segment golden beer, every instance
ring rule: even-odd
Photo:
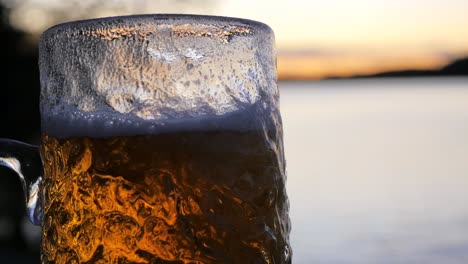
[[[43,234],[42,263],[290,263],[288,205],[285,188],[284,165],[281,134],[274,131],[254,130],[236,131],[223,129],[208,131],[175,131],[158,134],[106,137],[79,137],[59,138],[43,133],[42,155],[45,161]]]

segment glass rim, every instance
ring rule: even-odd
[[[123,15],[74,20],[56,24],[43,31],[41,38],[51,33],[55,34],[59,31],[64,30],[72,30],[74,27],[79,28],[86,27],[87,29],[91,29],[95,27],[103,26],[103,23],[115,22],[119,23],[115,25],[125,25],[131,22],[135,23],[142,22],[147,22],[151,21],[156,22],[170,22],[166,24],[174,23],[174,25],[179,24],[173,22],[189,22],[194,24],[192,25],[201,25],[210,23],[215,23],[227,26],[245,26],[262,31],[273,33],[273,31],[270,26],[265,23],[255,20],[237,17],[212,15],[192,14],[164,13],[154,13],[150,14],[141,14]]]

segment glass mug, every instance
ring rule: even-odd
[[[40,39],[39,58],[41,89],[40,101],[42,142],[40,147],[4,139],[0,140],[0,164],[14,170],[21,178],[26,195],[28,215],[33,223],[42,227],[41,263],[291,263],[289,206],[285,186],[286,179],[282,129],[279,105],[273,32],[266,24],[243,19],[209,16],[181,15],[140,15],[78,21],[57,25],[44,32]]]

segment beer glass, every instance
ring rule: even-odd
[[[286,176],[277,80],[273,31],[268,26],[259,22],[235,18],[187,15],[139,15],[77,21],[54,26],[43,33],[40,40],[39,57],[41,91],[40,100],[42,141],[40,147],[4,139],[0,141],[0,164],[16,171],[23,183],[26,196],[28,215],[33,223],[42,227],[41,263],[291,263],[289,206],[285,186]]]

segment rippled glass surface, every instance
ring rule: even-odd
[[[290,263],[289,230],[288,201],[285,189],[285,168],[282,127],[279,109],[273,34],[268,26],[254,21],[217,17],[170,15],[148,15],[80,21],[53,27],[42,35],[40,49],[42,131],[43,135],[42,155],[45,167],[44,184],[44,213],[42,237],[42,263]]]

